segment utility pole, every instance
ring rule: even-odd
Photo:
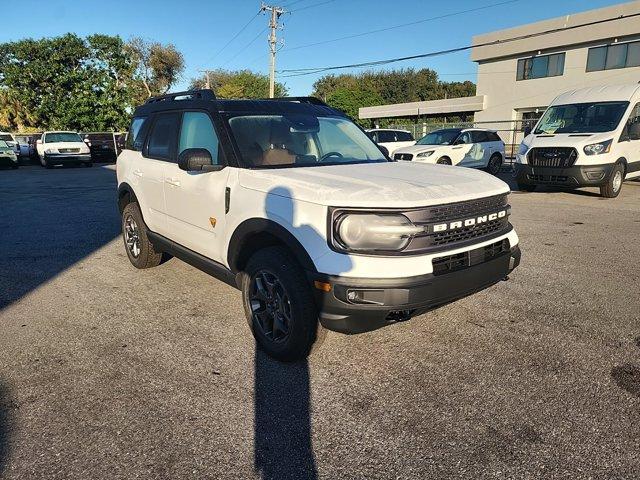
[[[205,70],[199,70],[200,73],[205,73],[206,79],[205,88],[207,89],[211,89],[210,74],[211,70],[207,70],[209,69]]]
[[[263,2],[261,5],[261,12],[271,12],[269,24],[270,32],[269,39],[270,61],[270,74],[269,97],[274,99],[275,93],[275,75],[276,55],[278,47],[277,30],[283,28],[278,24],[279,18],[286,12],[283,8],[279,6],[268,5]]]

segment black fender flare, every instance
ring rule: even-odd
[[[274,237],[286,246],[304,269],[313,272],[317,272],[315,265],[306,250],[295,236],[287,229],[275,221],[270,219],[260,218],[252,218],[242,222],[235,230],[230,238],[227,256],[228,265],[233,272],[237,273],[239,269],[237,263],[240,257],[241,252],[247,239],[260,234],[268,234]]]
[[[127,192],[135,201],[138,201],[134,191],[132,187],[128,183],[124,182],[118,186],[117,192],[118,208],[121,215],[125,205],[121,205],[120,201]]]

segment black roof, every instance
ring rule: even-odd
[[[289,97],[270,99],[242,100],[216,98],[212,90],[192,90],[194,91],[178,92],[156,97],[152,97],[144,104],[136,108],[135,115],[143,115],[160,111],[195,108],[202,108],[220,113],[227,113],[240,114],[244,113],[257,114],[273,114],[277,115],[290,114],[308,114],[316,116],[336,116],[347,117],[344,113],[329,106],[317,98],[311,97]]]

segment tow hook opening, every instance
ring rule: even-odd
[[[397,311],[392,311],[387,315],[386,320],[395,322],[399,322],[408,321],[412,316],[415,310],[395,310]]]

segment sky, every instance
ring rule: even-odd
[[[421,0],[282,0],[275,5],[289,5],[289,13],[282,16],[283,29],[277,33],[285,42],[277,56],[277,70],[343,65],[406,56],[469,45],[474,35],[619,3],[619,1],[595,0],[460,0],[453,2]],[[69,32],[84,36],[96,33],[119,35],[126,40],[133,36],[174,44],[184,55],[186,67],[181,81],[173,90],[187,87],[191,78],[199,76],[199,70],[221,68],[234,70],[246,68],[268,74],[267,15],[256,15],[260,7],[260,0],[107,0],[4,0],[4,11],[21,12],[25,15],[11,15],[0,30],[0,42],[60,35]],[[403,62],[380,68],[432,68],[446,81],[476,80],[476,66],[470,59],[470,51],[437,57]],[[278,80],[286,84],[290,95],[311,95],[313,82],[322,74],[284,78],[285,73],[279,73]],[[428,19],[432,20],[403,27],[317,45],[312,44]]]

